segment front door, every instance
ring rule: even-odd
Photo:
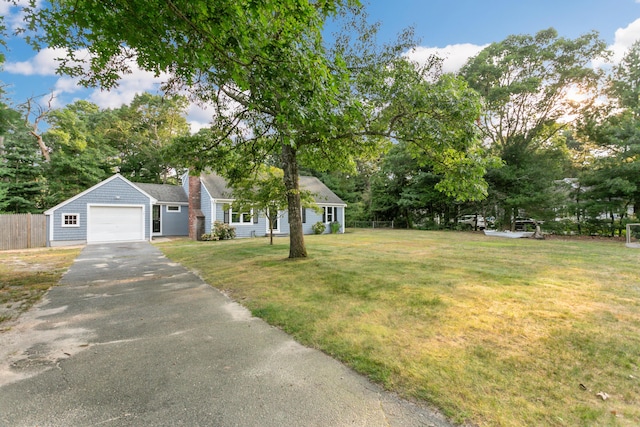
[[[154,234],[161,234],[161,206],[159,205],[153,205],[152,208],[152,230]]]

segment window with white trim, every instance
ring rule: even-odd
[[[166,211],[169,212],[177,213],[181,212],[181,206],[179,205],[167,205],[166,207]]]
[[[254,222],[253,219],[253,210],[252,210],[248,212],[234,212],[234,211],[230,209],[229,212],[230,212],[231,224],[250,224]]]
[[[323,207],[323,222],[328,223],[329,223],[333,222],[337,220],[337,207],[333,206]]]
[[[79,214],[75,213],[72,213],[68,214],[62,214],[62,227],[80,227]]]

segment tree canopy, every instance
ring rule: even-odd
[[[478,125],[493,153],[501,157],[505,167],[491,170],[488,176],[492,190],[493,200],[501,205],[505,212],[505,222],[512,222],[520,209],[540,211],[544,203],[551,209],[553,181],[562,178],[565,149],[563,145],[563,131],[570,125],[571,119],[577,117],[593,105],[601,73],[590,66],[591,61],[605,55],[605,44],[596,33],[589,33],[572,40],[560,37],[554,29],[547,29],[532,35],[513,35],[500,42],[492,43],[466,64],[460,73],[483,98],[484,110],[478,121]],[[579,103],[574,102],[569,95],[572,91],[581,91],[584,95],[591,94],[592,98]]]
[[[44,9],[27,8],[26,13],[30,30],[36,32],[35,42],[66,50],[68,56],[58,71],[82,78],[82,83],[110,88],[135,64],[142,69],[167,76],[165,90],[186,90],[192,99],[215,104],[212,131],[205,135],[182,140],[188,158],[197,159],[190,167],[212,165],[202,159],[204,148],[218,164],[232,152],[235,168],[222,168],[230,179],[241,178],[267,158],[278,157],[287,191],[290,229],[290,258],[306,257],[300,213],[301,206],[298,171],[300,163],[319,170],[353,164],[353,158],[379,152],[382,143],[391,139],[414,141],[414,155],[441,172],[440,190],[460,198],[481,197],[487,191],[483,182],[484,160],[473,121],[481,108],[477,97],[460,79],[434,76],[432,64],[421,69],[400,56],[408,45],[407,40],[373,51],[375,28],[358,31],[356,46],[345,43],[348,37],[338,37],[335,47],[330,49],[323,43],[322,30],[326,18],[359,3],[355,1],[330,0],[310,2],[288,0],[229,0],[217,2],[176,0],[168,2],[129,0],[105,3],[96,1],[79,2],[54,1]]]

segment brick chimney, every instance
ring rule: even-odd
[[[201,210],[201,182],[199,176],[193,176],[189,175],[189,193],[188,197],[189,201],[189,237],[194,240],[200,240],[202,235],[204,232],[204,216]]]

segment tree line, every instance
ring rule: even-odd
[[[296,177],[302,172],[317,175],[349,204],[348,220],[395,220],[409,227],[450,227],[458,216],[469,212],[491,217],[503,228],[511,227],[519,215],[547,221],[557,218],[569,218],[565,228],[587,233],[603,221],[609,233],[625,219],[629,206],[638,206],[638,42],[632,47],[621,63],[610,70],[591,66],[596,59],[607,58],[606,45],[595,32],[567,40],[551,28],[532,35],[515,35],[488,46],[454,75],[441,72],[442,59],[434,57],[422,64],[412,63],[405,53],[416,44],[410,28],[389,44],[377,40],[377,24],[368,24],[365,10],[356,0],[326,0],[321,2],[225,0],[216,2],[185,0],[150,5],[146,0],[111,1],[108,8],[100,2],[67,3],[54,0],[48,8],[26,7],[24,29],[35,47],[62,47],[68,53],[57,72],[80,78],[82,84],[110,89],[134,64],[143,70],[168,73],[164,98],[141,93],[130,105],[106,111],[81,101],[47,113],[48,130],[41,137],[16,109],[3,105],[0,134],[4,136],[0,191],[3,211],[41,210],[84,189],[117,170],[134,181],[167,182],[180,170],[214,169],[233,182],[241,182],[265,164],[282,168],[291,231],[290,258],[306,257],[300,218],[300,191]],[[177,93],[212,106],[212,126],[190,136],[183,114],[187,101]],[[329,19],[341,28],[329,42],[322,31]]]
[[[189,134],[189,126],[185,117],[187,99],[179,96],[165,97],[144,93],[136,96],[130,104],[114,109],[101,109],[96,105],[87,101],[80,100],[59,109],[38,108],[38,117],[46,120],[48,127],[42,131],[35,127],[28,113],[33,101],[14,108],[0,102],[0,213],[39,213],[85,190],[117,172],[135,182],[164,183],[177,183],[176,173],[181,171],[178,165],[171,160],[168,154],[168,147],[175,138]],[[42,141],[43,148],[39,149],[38,140]]]

